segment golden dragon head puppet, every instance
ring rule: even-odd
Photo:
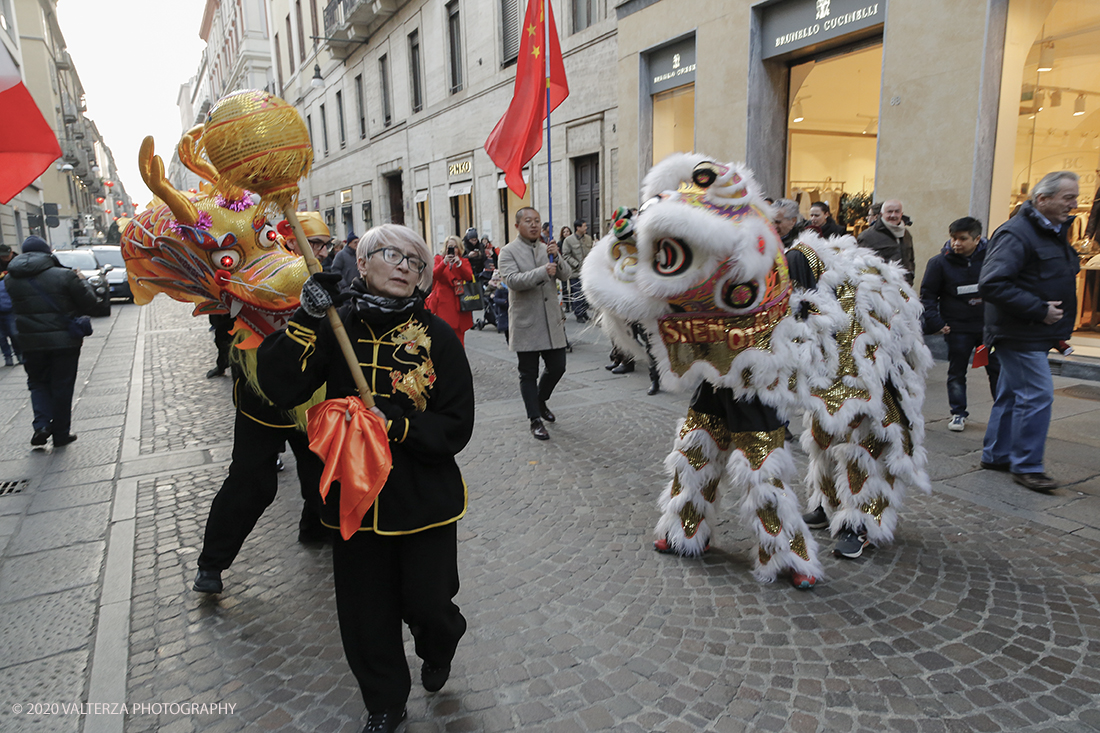
[[[161,292],[178,301],[195,303],[194,315],[229,314],[254,333],[238,346],[245,349],[257,346],[263,337],[282,327],[298,307],[301,288],[309,274],[302,258],[288,251],[274,223],[269,222],[258,203],[260,197],[225,184],[212,164],[198,154],[203,127],[198,125],[183,136],[178,146],[178,156],[184,165],[211,184],[194,196],[177,190],[165,178],[162,159],[154,154],[152,137],[145,137],[139,155],[139,166],[144,180],[157,199],[152,207],[133,218],[123,232],[121,246],[135,303],[146,304]]]

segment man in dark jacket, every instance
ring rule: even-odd
[[[797,202],[789,199],[779,199],[773,203],[774,215],[773,223],[782,243],[785,252],[793,247],[797,238],[805,228],[806,224],[800,215]]]
[[[900,263],[907,272],[906,278],[911,285],[914,281],[915,265],[914,249],[912,237],[905,224],[902,203],[897,200],[889,200],[882,203],[880,217],[867,229],[862,232],[858,239],[859,245],[872,250],[888,262]]]
[[[993,234],[978,288],[986,303],[985,322],[986,343],[994,347],[1001,361],[1001,374],[984,441],[981,468],[1011,472],[1016,483],[1032,490],[1046,492],[1058,487],[1056,482],[1044,473],[1043,456],[1053,401],[1053,385],[1047,353],[1071,336],[1076,313],[1076,276],[1079,270],[1079,256],[1066,240],[1079,193],[1078,175],[1060,170],[1043,176],[1020,211]]]
[[[82,339],[70,334],[69,325],[74,315],[95,313],[100,305],[92,288],[78,272],[62,266],[52,254],[49,245],[36,235],[24,240],[21,254],[11,261],[5,282],[13,303],[34,415],[32,446],[43,446],[52,435],[54,447],[61,447],[75,441],[77,436],[70,433],[72,400]]]
[[[341,274],[340,288],[342,292],[349,290],[352,282],[359,274],[356,262],[357,250],[359,239],[354,233],[349,231],[345,247],[338,252],[333,259],[331,271]]]
[[[984,304],[978,292],[978,284],[987,248],[987,242],[982,236],[982,223],[971,217],[962,217],[949,226],[950,239],[939,254],[928,262],[920,290],[921,301],[924,308],[924,333],[942,333],[948,348],[949,364],[947,382],[948,398],[952,416],[947,428],[955,433],[964,430],[967,416],[966,376],[971,355],[983,342]],[[996,356],[991,355],[986,366],[991,392],[995,399],[1000,366]]]

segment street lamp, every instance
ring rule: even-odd
[[[314,76],[312,78],[310,82],[311,86],[316,89],[320,89],[324,86],[324,82],[319,65],[315,64]]]

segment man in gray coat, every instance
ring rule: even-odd
[[[569,282],[570,294],[572,299],[573,311],[579,323],[586,323],[589,319],[587,314],[588,306],[583,294],[581,286],[580,273],[583,262],[591,250],[593,245],[592,237],[587,234],[588,225],[583,219],[576,219],[574,223],[573,233],[566,238],[562,245],[562,257],[570,266],[573,276]]]
[[[567,283],[572,273],[569,264],[561,258],[555,244],[544,245],[539,238],[541,223],[540,215],[534,208],[526,207],[517,211],[515,226],[519,236],[502,249],[499,256],[499,270],[509,292],[509,346],[517,353],[521,392],[534,437],[539,440],[550,439],[542,420],[554,423],[555,417],[546,404],[566,368],[566,334],[555,279]],[[540,379],[538,373],[540,355],[544,363],[545,369]]]

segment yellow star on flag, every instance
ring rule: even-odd
[[[530,35],[534,35],[537,29],[535,25],[532,25],[528,26],[527,31]]]
[[[540,53],[540,47],[538,46],[533,46],[532,50],[532,54],[537,58],[539,57]]]

